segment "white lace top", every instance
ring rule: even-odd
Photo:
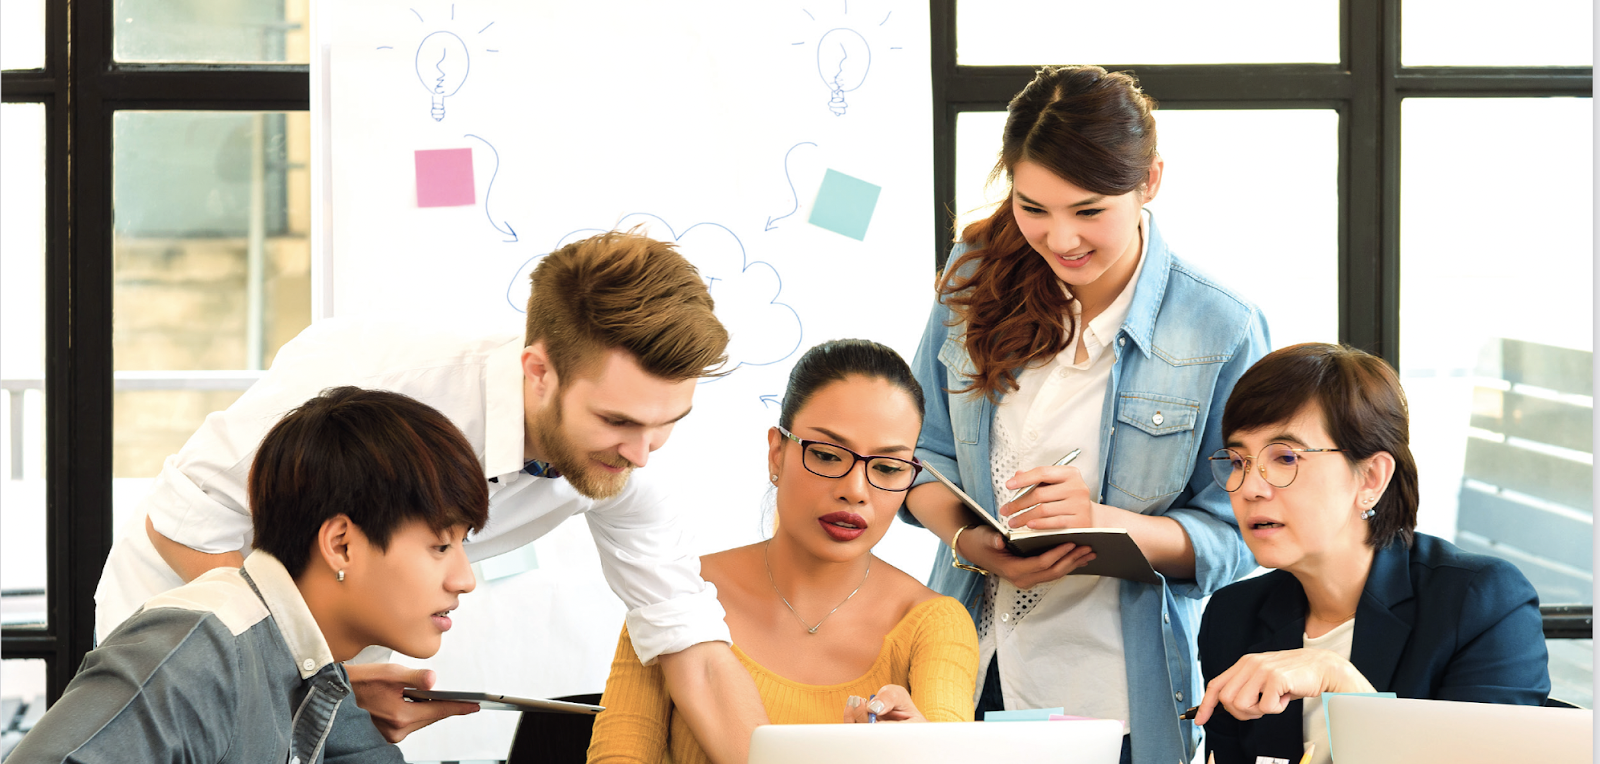
[[[982,666],[999,653],[1001,679],[1007,710],[1061,707],[1069,714],[1128,721],[1128,696],[1117,579],[1077,575],[1021,591],[996,576],[988,577],[978,627]],[[1102,314],[1081,327],[1081,307],[1075,302],[1073,320],[1087,357],[1083,363],[1073,363],[1077,347],[1069,347],[1049,363],[1022,371],[1018,378],[1019,390],[1002,398],[991,425],[990,465],[997,505],[1017,494],[1003,485],[1019,470],[1050,464],[1076,447],[1083,451],[1072,465],[1080,469],[1092,498],[1101,499],[1102,427],[1106,394],[1117,353],[1110,351],[1128,311],[1145,258],[1142,251],[1139,265],[1125,289]],[[984,674],[980,673],[977,691],[981,697]]]

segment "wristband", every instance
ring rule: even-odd
[[[980,574],[984,576],[989,576],[988,571],[970,564],[963,563],[957,551],[957,545],[960,535],[967,530],[978,527],[978,524],[972,524],[960,528],[954,535],[950,544],[952,555],[952,566],[955,568]]]

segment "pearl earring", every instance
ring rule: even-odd
[[[341,569],[336,572],[336,580],[342,584],[345,580],[345,571]]]
[[[777,482],[778,478],[777,474],[773,473],[770,477],[771,482],[775,485]]]

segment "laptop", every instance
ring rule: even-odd
[[[1508,762],[1535,762],[1539,764],[1590,764],[1593,760],[1593,714],[1592,710],[1443,701],[1350,696],[1334,696],[1327,698],[1333,761],[1366,764],[1410,764],[1435,761],[1453,764],[1504,764]]]
[[[1081,720],[997,723],[856,724],[769,725],[756,728],[751,741],[749,764],[816,764],[820,762],[862,761],[877,764],[924,764],[932,762],[988,761],[1045,762],[1065,764],[1118,764],[1122,740],[1122,722],[1115,720]]]

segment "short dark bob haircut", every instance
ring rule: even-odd
[[[1311,405],[1320,410],[1326,430],[1351,467],[1380,452],[1388,452],[1395,460],[1394,474],[1369,521],[1368,546],[1384,548],[1397,539],[1409,547],[1413,540],[1419,502],[1418,474],[1409,445],[1409,420],[1407,400],[1393,368],[1380,358],[1348,346],[1308,342],[1276,350],[1256,362],[1239,380],[1227,401],[1222,418],[1222,434],[1225,441],[1237,433],[1288,422]]]
[[[373,544],[385,552],[393,533],[412,520],[421,520],[437,533],[460,525],[479,531],[488,520],[488,491],[482,468],[469,443],[452,422],[432,407],[399,393],[345,386],[327,389],[281,419],[262,440],[250,472],[249,489],[255,547],[274,555],[296,578],[307,568],[322,524],[339,514],[345,514]]]

